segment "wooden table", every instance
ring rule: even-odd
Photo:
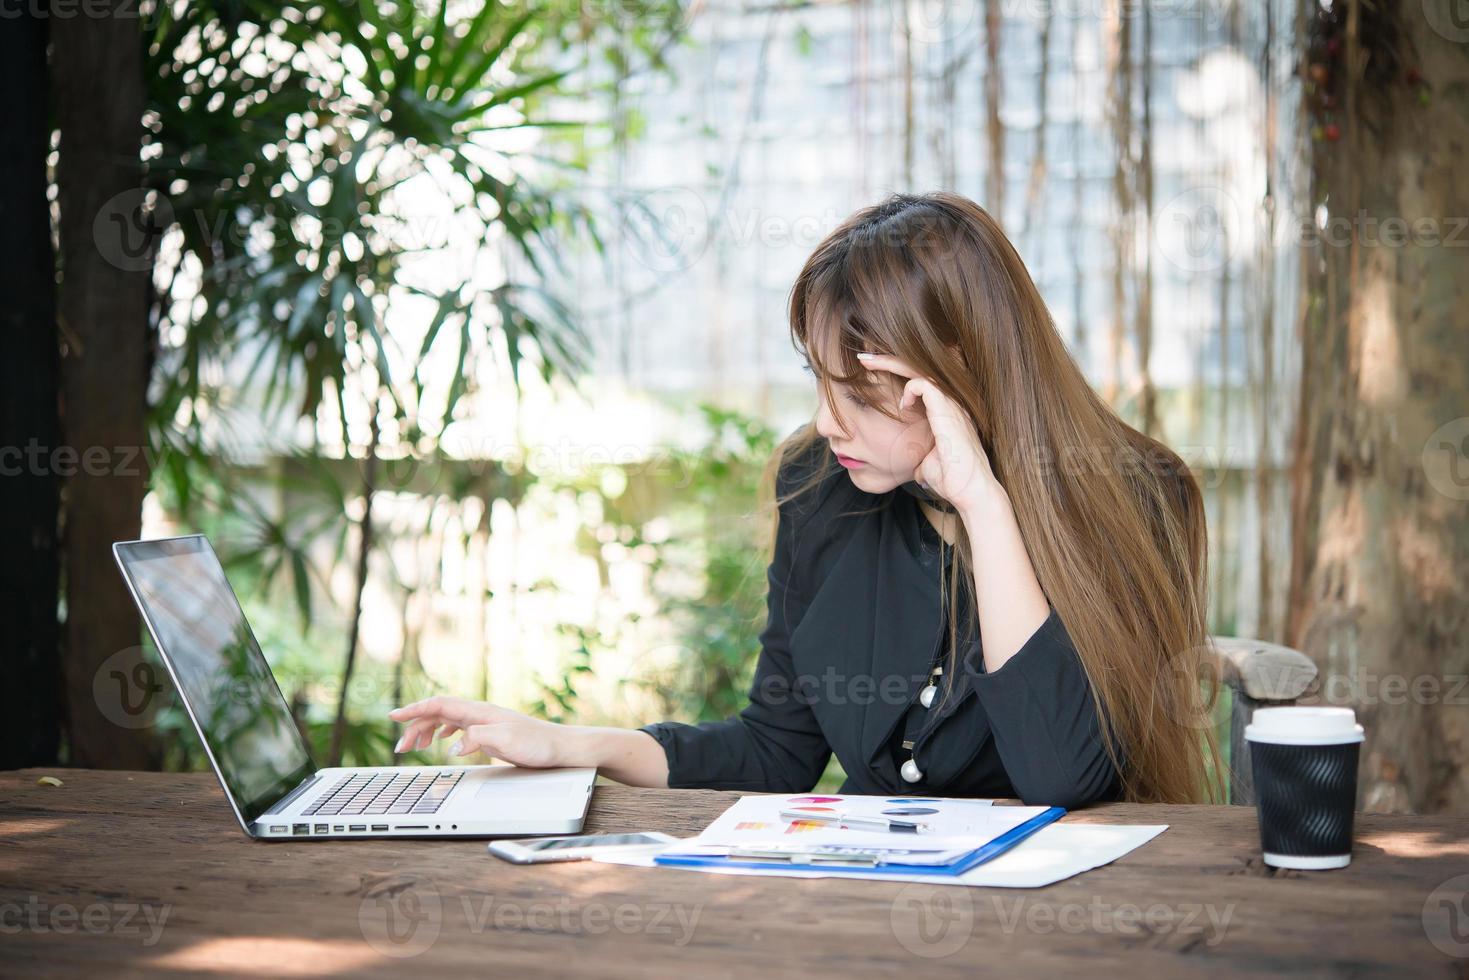
[[[488,857],[481,841],[357,841],[267,844],[251,842],[238,828],[213,776],[64,770],[0,772],[0,974],[97,975],[157,973],[326,975],[626,976],[872,974],[1059,976],[1125,974],[1141,980],[1196,974],[1313,974],[1469,975],[1469,817],[1359,815],[1352,866],[1329,872],[1277,871],[1260,863],[1254,810],[1242,807],[1105,805],[1067,815],[1066,822],[1171,824],[1171,830],[1113,864],[1039,890],[969,888],[830,879],[766,879],[583,863],[519,868]],[[697,831],[737,797],[729,792],[644,790],[604,784],[595,791],[588,832],[656,829],[683,836]],[[45,774],[63,779],[61,788],[37,784]]]

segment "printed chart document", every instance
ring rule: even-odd
[[[953,876],[991,860],[1066,813],[1060,807],[997,807],[976,801],[911,797],[829,796],[807,794],[789,797],[777,795],[743,797],[694,839],[660,851],[653,861],[664,866],[735,866],[778,871],[792,866],[817,867],[837,874],[863,870]]]
[[[824,846],[891,848],[949,853],[971,851],[1049,810],[1045,807],[996,807],[989,801],[901,797],[803,795],[792,796],[766,795],[742,797],[686,845],[670,849],[670,853],[724,851],[749,846],[811,847]],[[919,826],[921,833],[907,833],[861,828],[860,824],[875,818]],[[847,827],[833,822],[852,817],[860,826]]]
[[[1167,825],[1120,826],[1047,823],[1025,833],[1026,822],[1045,819],[1052,807],[996,807],[988,800],[805,794],[797,796],[770,795],[742,797],[698,836],[666,846],[597,858],[605,863],[669,867],[713,873],[811,877],[840,876],[978,886],[1041,887],[1114,861],[1162,833]],[[978,848],[1018,831],[1024,832],[1023,839],[966,870],[951,874],[944,869]],[[831,822],[850,815],[859,824],[875,816],[923,825],[919,834],[844,828]],[[822,867],[824,861],[842,861],[847,856],[867,858],[870,867]],[[728,857],[741,853],[762,855],[757,864]],[[817,819],[800,819],[803,807]]]

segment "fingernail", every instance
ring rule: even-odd
[[[856,357],[860,360],[869,360],[877,356],[875,353],[869,352],[857,352]]]
[[[403,752],[403,739],[400,738],[395,745],[394,754]]]
[[[461,741],[454,746],[453,751],[454,755],[458,756],[466,754],[467,750],[467,746],[465,742]]]

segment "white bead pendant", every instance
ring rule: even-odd
[[[937,693],[937,684],[938,678],[943,674],[943,667],[935,667],[931,673],[930,682],[920,691],[919,700],[920,704],[926,709],[930,709]]]

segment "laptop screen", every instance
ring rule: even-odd
[[[170,665],[177,687],[215,763],[220,779],[247,823],[262,814],[315,770],[307,748],[212,548],[202,535],[179,538],[118,544],[115,550],[161,653]]]

